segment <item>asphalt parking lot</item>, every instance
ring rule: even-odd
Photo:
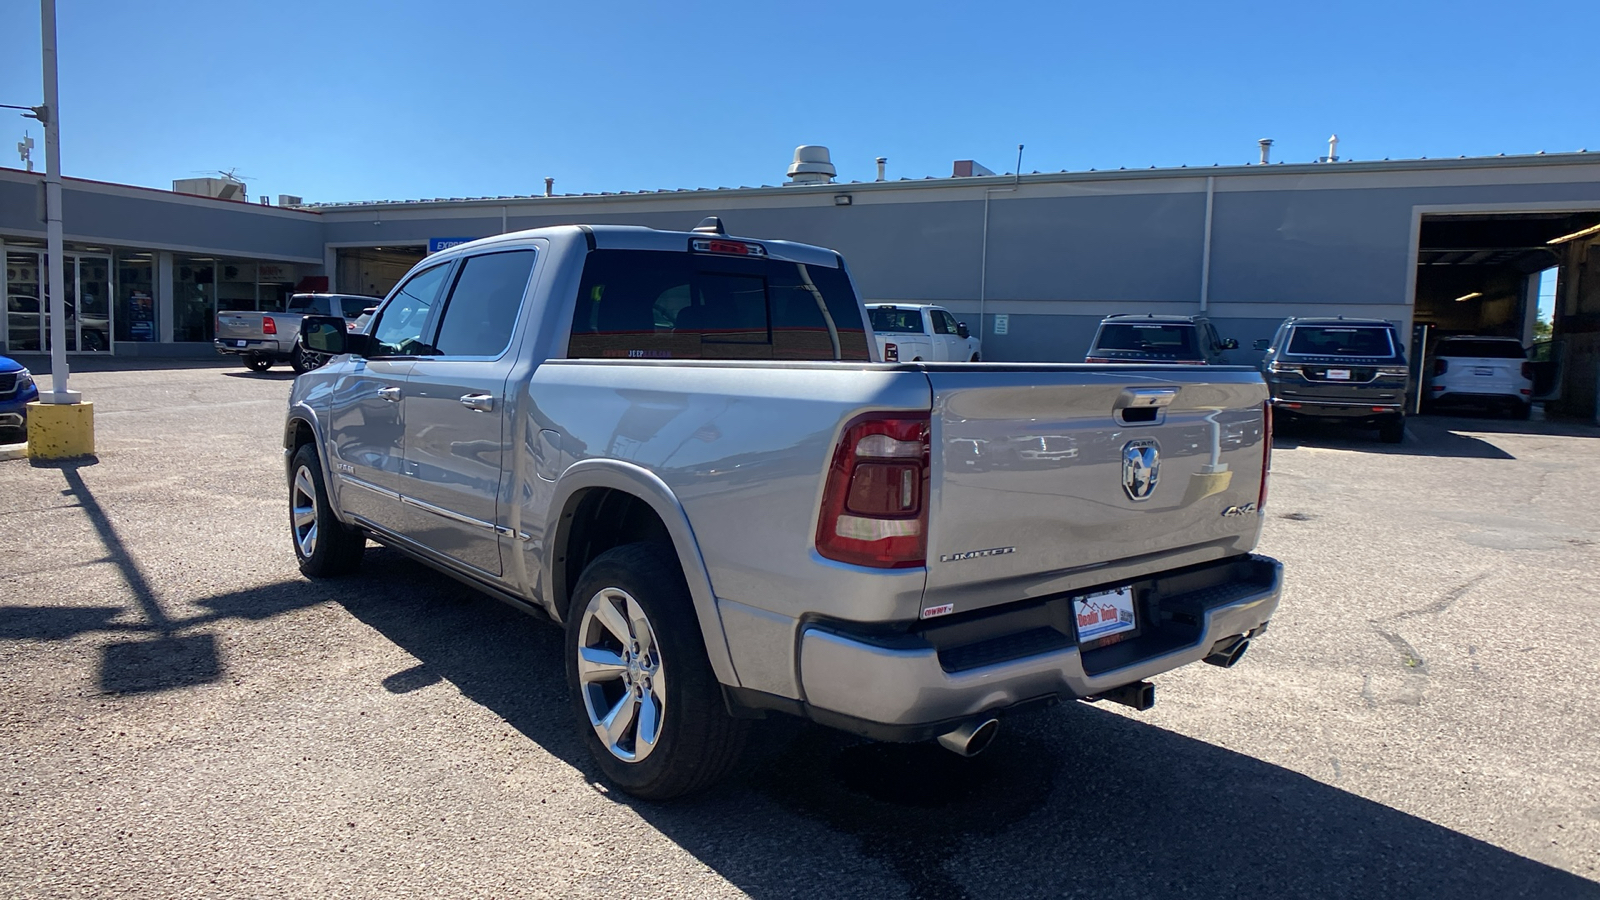
[[[1157,679],[1159,704],[1147,713],[1076,703],[1008,721],[993,749],[967,761],[932,746],[874,745],[797,722],[766,726],[747,771],[707,796],[662,806],[607,792],[585,755],[564,699],[558,632],[383,549],[371,549],[360,577],[316,584],[300,578],[288,544],[280,437],[290,375],[205,365],[78,373],[72,383],[97,405],[98,458],[78,465],[0,461],[0,889],[5,897],[159,896],[520,897],[1600,897],[1600,481],[1600,428],[1469,418],[1418,418],[1403,445],[1310,430],[1278,441],[1263,550],[1286,562],[1290,587],[1270,631],[1232,671],[1198,665]]]

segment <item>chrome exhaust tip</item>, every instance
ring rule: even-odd
[[[937,741],[940,745],[962,757],[975,757],[991,744],[999,730],[999,720],[994,718],[970,720],[953,731],[938,736]]]
[[[1204,658],[1204,662],[1218,667],[1231,668],[1243,657],[1250,643],[1248,637],[1238,637],[1230,642],[1225,641],[1213,648],[1212,653]]]

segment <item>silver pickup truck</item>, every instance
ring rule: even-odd
[[[865,314],[839,255],[814,246],[727,236],[715,218],[689,233],[616,226],[560,226],[482,239],[427,258],[387,297],[366,333],[347,333],[340,318],[306,318],[307,345],[336,358],[294,382],[284,436],[292,543],[303,572],[314,578],[354,572],[369,538],[400,550],[493,596],[563,625],[571,704],[602,771],[625,791],[653,799],[707,787],[734,763],[752,718],[783,711],[878,740],[933,740],[968,756],[993,739],[1000,716],[1027,706],[1101,698],[1147,709],[1154,696],[1147,678],[1197,660],[1230,666],[1267,624],[1280,598],[1281,565],[1252,553],[1261,531],[1271,439],[1261,376],[1247,368],[876,362]]]
[[[298,341],[302,318],[309,315],[338,316],[346,321],[348,330],[352,330],[364,311],[377,305],[380,298],[358,295],[308,293],[291,295],[284,312],[224,311],[217,314],[214,345],[219,354],[240,356],[245,365],[253,371],[265,372],[275,363],[289,362],[297,373],[304,373],[326,362],[326,356],[312,353]]]

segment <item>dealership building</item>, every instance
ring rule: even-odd
[[[1413,336],[1413,359],[1436,334],[1503,334],[1532,341],[1540,273],[1558,269],[1553,343],[1545,351],[1559,366],[1550,404],[1585,416],[1594,414],[1600,350],[1600,152],[1513,156],[993,175],[970,161],[957,162],[950,177],[840,183],[821,154],[796,162],[785,182],[770,186],[567,195],[516,196],[317,204],[281,196],[277,205],[228,198],[234,184],[217,178],[180,182],[170,191],[66,178],[63,203],[69,352],[129,355],[208,355],[218,311],[281,309],[294,291],[326,290],[381,295],[429,251],[462,240],[560,223],[629,224],[686,231],[706,215],[720,215],[731,234],[821,244],[843,252],[864,300],[942,303],[981,334],[985,360],[1081,361],[1099,318],[1112,313],[1202,314],[1246,349],[1289,316],[1336,315],[1388,318]],[[6,263],[6,316],[0,323],[0,348],[23,355],[48,348],[42,176],[0,168],[0,254]]]

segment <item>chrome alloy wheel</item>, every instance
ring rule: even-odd
[[[297,469],[293,480],[291,502],[291,512],[293,536],[302,557],[311,558],[316,550],[318,535],[316,487],[310,469],[304,465]]]
[[[659,646],[653,628],[640,604],[622,588],[606,587],[593,594],[584,610],[578,631],[577,665],[585,711],[599,739],[616,758],[635,763],[647,757],[660,739],[665,712],[666,689]]]

